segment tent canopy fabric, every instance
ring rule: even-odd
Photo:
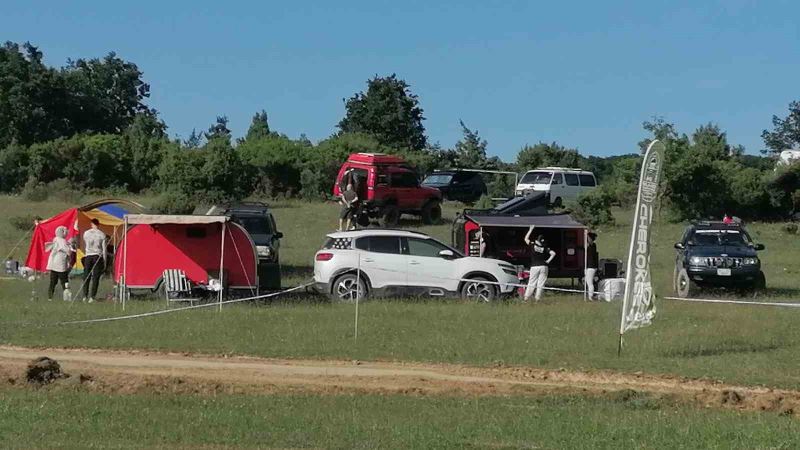
[[[25,265],[37,271],[42,272],[46,271],[47,262],[49,254],[45,250],[45,244],[53,240],[56,228],[64,225],[68,230],[67,240],[76,238],[78,242],[78,249],[75,268],[82,270],[83,245],[82,238],[83,233],[91,227],[91,219],[97,219],[100,223],[99,227],[109,238],[109,243],[115,247],[122,238],[123,217],[131,211],[140,212],[145,209],[137,203],[119,199],[104,199],[79,207],[69,209],[55,216],[41,221],[34,228]]]
[[[531,225],[541,228],[555,228],[578,229],[584,229],[588,227],[575,220],[568,214],[554,214],[531,216],[486,215],[474,215],[470,214],[465,216],[481,226],[518,227],[530,227]]]
[[[143,225],[170,224],[204,224],[228,222],[230,218],[226,216],[187,215],[166,215],[144,214],[127,214],[126,217],[128,225],[144,224]]]

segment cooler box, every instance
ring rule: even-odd
[[[622,299],[624,295],[625,285],[625,278],[610,278],[601,280],[598,284],[598,298],[608,302]]]

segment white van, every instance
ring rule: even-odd
[[[592,172],[572,168],[552,167],[545,167],[526,172],[520,180],[515,190],[516,196],[521,196],[532,191],[549,193],[550,203],[556,206],[562,206],[567,201],[576,199],[582,193],[595,188],[597,184],[595,176]]]

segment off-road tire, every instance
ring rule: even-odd
[[[343,303],[356,303],[356,295],[360,292],[359,301],[364,301],[368,296],[368,289],[365,280],[362,278],[359,279],[356,273],[347,273],[336,277],[329,293],[329,297],[332,302]]]
[[[438,224],[441,220],[442,214],[441,205],[439,201],[435,200],[431,200],[424,205],[421,211],[421,216],[423,224],[429,225]]]
[[[401,214],[400,211],[396,205],[387,205],[381,210],[381,215],[379,219],[379,223],[381,227],[388,228],[392,228],[396,227],[399,223]]]
[[[677,296],[681,298],[690,298],[696,295],[700,291],[700,287],[692,280],[685,269],[680,269],[678,273],[677,277],[675,281],[676,289]]]
[[[488,303],[494,301],[498,296],[498,286],[491,283],[487,283],[487,279],[483,277],[472,277],[461,286],[460,293],[462,299],[465,300],[475,301],[481,303]]]

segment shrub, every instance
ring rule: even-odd
[[[327,197],[326,193],[328,181],[319,171],[315,171],[307,168],[301,172],[300,180],[301,186],[300,194],[304,199],[311,200],[321,200]]]
[[[30,178],[25,184],[22,190],[22,195],[24,199],[29,201],[36,202],[41,202],[47,200],[49,194],[47,186],[43,184],[32,178]]]
[[[490,196],[486,195],[482,195],[479,199],[474,205],[475,209],[490,209],[494,207],[494,204]]]
[[[9,223],[15,228],[22,231],[28,231],[33,227],[33,223],[36,218],[36,215],[24,215],[22,216],[13,216],[8,218]]]
[[[783,225],[783,231],[784,231],[789,234],[797,234],[798,230],[798,224],[794,223],[787,223]]]
[[[194,201],[186,193],[175,190],[171,190],[163,193],[153,202],[152,209],[155,212],[165,214],[190,214],[194,211],[196,206]]]
[[[610,207],[612,202],[611,196],[605,189],[599,188],[587,192],[579,196],[576,201],[570,204],[573,217],[584,224],[593,228],[605,224],[612,224],[614,219],[610,211]]]
[[[65,203],[79,203],[83,195],[82,191],[73,187],[73,183],[66,179],[62,178],[53,181],[47,184],[47,189],[49,196]]]

